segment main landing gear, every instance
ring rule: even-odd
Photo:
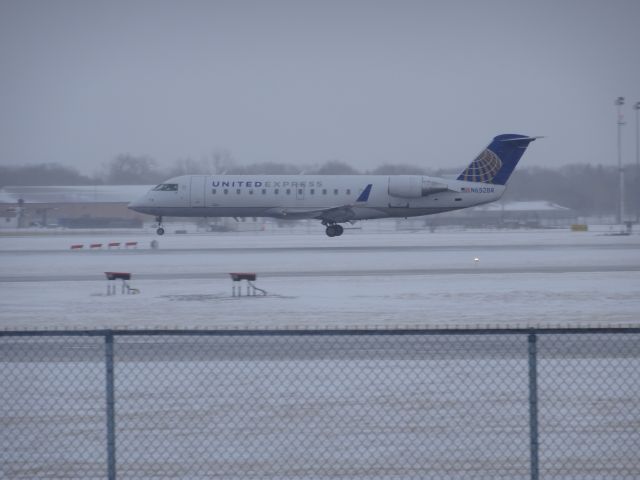
[[[330,237],[340,236],[342,235],[344,230],[343,227],[337,224],[328,224],[326,228],[326,235]]]
[[[158,226],[156,233],[161,236],[166,232],[162,226],[162,216],[157,216],[156,219]]]

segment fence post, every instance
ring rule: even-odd
[[[113,333],[109,332],[105,334],[105,353],[106,375],[106,402],[107,432],[107,456],[108,480],[116,480],[115,434],[115,401],[114,378],[114,359],[113,350],[114,338]]]
[[[537,378],[537,339],[536,334],[528,334],[528,359],[529,381],[529,408],[530,430],[530,462],[531,480],[539,480],[539,453],[538,449],[539,445],[538,440],[538,411]]]

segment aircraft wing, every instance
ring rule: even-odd
[[[326,209],[319,212],[312,218],[318,219],[324,221],[328,223],[342,223],[350,221],[355,218],[355,213],[353,209],[353,205],[345,205],[337,207]]]
[[[282,218],[309,218],[318,219],[330,223],[343,223],[353,220],[356,216],[354,209],[357,206],[361,206],[367,202],[372,189],[373,184],[368,184],[362,191],[354,204],[343,205],[321,209],[305,209],[304,207],[284,208],[279,208],[268,210],[271,215]]]
[[[326,221],[329,223],[338,223],[347,222],[353,219],[355,216],[353,205],[343,205],[322,209],[287,208],[279,208],[268,211],[269,214],[279,218],[300,219],[317,219]]]

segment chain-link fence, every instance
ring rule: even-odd
[[[262,478],[285,479],[343,478],[380,479],[435,478],[459,479],[496,478],[640,478],[640,329],[545,330],[237,331],[174,331],[0,332],[0,386],[1,462],[3,478],[199,478]]]

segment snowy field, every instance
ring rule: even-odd
[[[311,328],[364,326],[399,327],[521,326],[640,325],[640,237],[564,231],[459,231],[427,233],[369,233],[353,230],[338,238],[329,239],[319,231],[287,234],[265,232],[171,235],[160,238],[147,232],[92,232],[69,235],[0,236],[0,329],[101,328]],[[267,296],[233,298],[229,272],[257,272],[257,285],[267,291]],[[108,296],[104,271],[132,272],[131,286],[141,290],[139,295],[122,295]],[[106,249],[107,242],[137,241],[137,249]],[[104,243],[102,249],[89,250],[90,243]],[[82,251],[71,251],[72,244],[85,244]],[[158,242],[157,250],[149,247],[153,239]]]
[[[88,232],[71,235],[0,236],[0,330],[197,328],[234,330],[218,336],[117,336],[115,343],[116,434],[118,474],[125,478],[339,478],[386,479],[425,478],[425,471],[437,478],[530,478],[527,335],[343,335],[242,335],[245,329],[401,328],[408,326],[429,328],[640,325],[640,237],[564,231],[456,231],[404,233],[347,231],[343,237],[329,239],[320,233],[277,234],[273,232],[171,235],[161,238],[141,232]],[[104,338],[98,337],[4,337],[0,338],[0,388],[1,476],[8,478],[104,478],[106,474]],[[540,334],[538,371],[541,474],[553,479],[639,478],[640,466],[637,456],[640,376],[637,334],[581,335]],[[267,296],[232,297],[229,272],[254,271]],[[137,295],[108,295],[104,271],[132,272]],[[136,249],[87,249],[89,243],[138,241]],[[85,244],[81,251],[70,251],[71,244]]]
[[[290,335],[248,336],[236,331],[223,336],[153,336],[146,335],[116,336],[115,343],[116,454],[119,478],[259,478],[280,479],[353,478],[386,480],[430,478],[463,479],[530,478],[527,334],[457,335],[393,335],[383,331],[373,335]],[[98,337],[55,337],[0,337],[0,427],[2,443],[0,458],[5,478],[106,478],[106,455],[104,338]],[[640,476],[640,462],[637,454],[640,383],[638,334],[569,335],[539,334],[538,384],[541,479],[631,479]]]

